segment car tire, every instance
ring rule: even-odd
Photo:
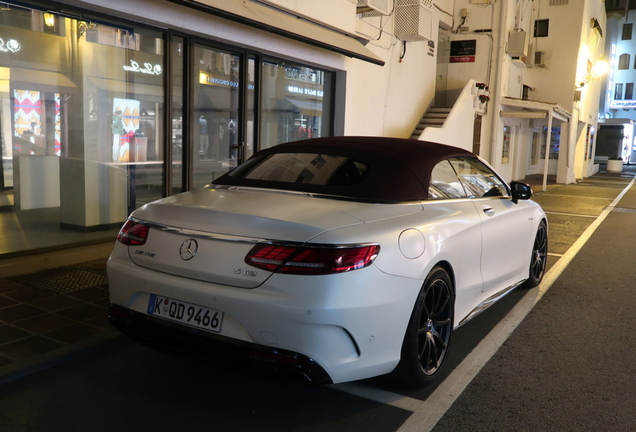
[[[393,374],[402,382],[410,386],[419,387],[425,386],[436,377],[444,364],[447,356],[453,328],[454,302],[452,283],[448,273],[441,267],[435,267],[430,272],[417,298],[405,335],[401,352],[401,359]]]
[[[525,288],[533,288],[539,285],[541,282],[545,273],[547,260],[548,242],[548,236],[547,225],[545,221],[541,221],[534,240],[529,268],[529,278],[521,285]]]

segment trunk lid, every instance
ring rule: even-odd
[[[179,276],[245,288],[256,288],[272,274],[245,264],[244,259],[255,243],[262,240],[301,243],[305,243],[323,232],[364,223],[372,219],[392,217],[414,212],[413,206],[384,205],[370,204],[340,200],[315,198],[308,194],[292,192],[231,187],[227,188],[204,188],[155,201],[133,212],[132,217],[149,224],[151,228],[146,243],[142,245],[129,247],[130,258],[136,265]]]

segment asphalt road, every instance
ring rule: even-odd
[[[414,390],[401,387],[385,376],[352,384],[318,387],[289,382],[260,372],[221,367],[140,346],[121,336],[50,364],[48,368],[0,385],[0,432],[45,431],[315,431],[430,431],[421,418],[433,418],[433,431],[631,431],[636,429],[636,373],[636,336],[634,332],[636,298],[634,283],[636,272],[630,254],[636,216],[636,191],[629,191],[618,204],[625,212],[607,211],[607,207],[632,178],[595,178],[575,186],[565,186],[535,197],[549,213],[551,236],[549,265],[556,270],[564,259],[572,259],[548,290],[517,290],[456,331],[444,376],[425,389]],[[539,295],[543,296],[503,343],[493,342],[492,335],[502,323],[510,322],[510,313]],[[575,256],[569,255],[574,242],[600,215],[607,216]],[[463,391],[445,390],[465,378],[466,363],[478,372]],[[485,346],[494,356],[482,365],[471,360]]]
[[[437,432],[469,430],[476,431],[636,431],[636,335],[636,268],[633,256],[636,221],[636,191],[631,190],[619,203],[620,211],[611,212],[537,305],[472,382],[433,430]]]

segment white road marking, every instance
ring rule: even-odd
[[[355,382],[349,382],[347,383],[337,384],[331,387],[340,391],[371,400],[413,412],[417,411],[422,403],[422,401],[391,392],[379,389]]]
[[[337,390],[413,412],[407,421],[396,432],[428,432],[433,428],[473,379],[547,291],[565,269],[598,227],[636,181],[635,176],[626,187],[599,215],[568,250],[564,255],[548,253],[552,256],[560,256],[560,258],[545,275],[541,284],[527,293],[515,306],[450,374],[425,401],[415,399],[355,382],[335,385],[331,387]]]
[[[611,201],[611,198],[599,197],[591,197],[586,196],[583,198],[587,199],[602,200],[608,201]],[[563,197],[573,198],[577,196],[572,195],[560,194],[550,194],[550,196]]]
[[[599,216],[595,215],[590,215],[576,214],[557,212],[549,212],[547,211],[544,213],[549,214],[560,215],[564,216],[579,217],[592,218],[596,218]]]

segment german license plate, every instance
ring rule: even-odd
[[[149,300],[147,312],[151,315],[174,321],[210,331],[220,333],[224,314],[217,310],[196,305],[152,294]]]

